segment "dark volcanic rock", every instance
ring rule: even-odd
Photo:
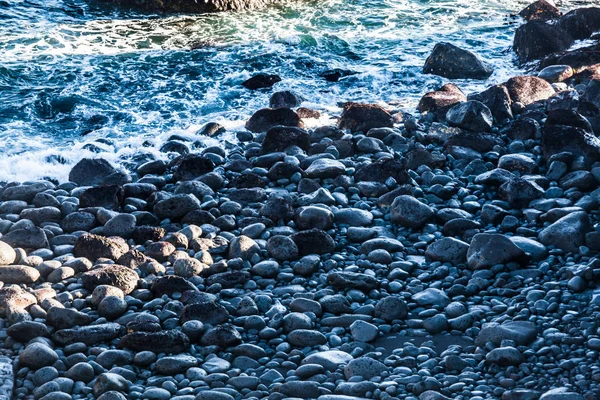
[[[216,325],[226,323],[229,319],[229,312],[220,304],[216,301],[205,301],[201,303],[189,304],[184,307],[180,319],[181,324],[191,320],[195,320],[200,321],[204,324]]]
[[[297,107],[302,103],[303,99],[300,95],[290,91],[284,91],[280,92],[276,92],[271,96],[269,106],[274,109],[281,108],[293,108]]]
[[[101,236],[90,234],[84,234],[77,239],[74,246],[73,253],[76,257],[84,257],[92,261],[94,261],[99,258],[107,258],[115,261],[129,250],[128,245],[123,240],[115,240]]]
[[[379,281],[374,277],[366,274],[347,272],[332,272],[327,275],[327,280],[330,285],[338,289],[357,289],[363,291],[368,292],[379,287]]]
[[[473,100],[456,104],[447,112],[446,117],[450,125],[471,131],[480,132],[487,132],[492,128],[493,122],[493,118],[490,109],[484,104],[478,101]]]
[[[475,270],[479,269],[490,268],[497,264],[504,264],[515,261],[520,262],[526,260],[525,252],[522,250],[508,238],[501,234],[495,234],[481,233],[474,236],[469,248],[467,255],[468,264],[470,268]]]
[[[183,217],[193,211],[201,209],[201,202],[192,194],[181,194],[179,195],[175,195],[169,198],[160,201],[156,203],[153,210],[156,215],[161,219],[169,218],[170,219],[178,219]]]
[[[81,342],[90,345],[103,342],[108,342],[116,338],[120,337],[124,330],[123,326],[117,323],[104,323],[106,324],[92,325],[69,329],[60,330],[54,333],[52,337],[53,341],[62,346],[74,343]]]
[[[545,0],[538,0],[528,6],[518,14],[527,21],[534,20],[548,21],[549,20],[558,19],[562,14],[559,9]]]
[[[335,250],[335,243],[331,236],[324,231],[319,229],[311,229],[309,230],[303,231],[296,233],[291,237],[298,247],[299,253],[301,256],[309,254],[319,254],[330,253]]]
[[[444,119],[448,110],[454,105],[458,103],[467,101],[467,98],[463,92],[456,86],[452,84],[446,84],[438,90],[426,93],[421,99],[419,103],[418,108],[421,113],[432,112],[440,119]]]
[[[27,227],[25,228],[12,230],[6,234],[2,236],[2,241],[15,248],[19,247],[27,249],[33,249],[48,248],[49,246],[48,240],[45,231],[38,227]]]
[[[545,57],[540,63],[538,68],[541,69],[553,65],[568,65],[577,70],[587,67],[593,66],[600,63],[600,42],[593,45],[569,51],[559,52]]]
[[[125,294],[129,294],[137,287],[139,276],[134,270],[115,264],[104,265],[90,271],[86,272],[81,275],[83,286],[88,290],[93,291],[98,285],[107,285],[114,286],[122,290]]]
[[[280,126],[303,127],[304,125],[302,121],[296,112],[288,108],[281,108],[275,109],[267,108],[256,111],[246,123],[246,129],[252,132],[264,132],[275,126]]]
[[[600,160],[600,140],[590,132],[580,128],[570,126],[558,125],[552,125],[543,127],[541,145],[545,160],[549,160],[552,155],[564,152],[568,152],[577,157],[583,157],[590,164],[596,161]]]
[[[120,339],[118,346],[122,348],[128,348],[137,351],[151,351],[157,353],[181,353],[187,351],[190,345],[190,341],[187,335],[182,332],[175,330],[167,330],[169,331],[151,332],[146,332],[140,331],[127,334]]]
[[[111,210],[119,210],[124,197],[124,192],[121,186],[117,185],[102,185],[104,186],[93,187],[86,190],[80,196],[80,208],[93,207],[102,207]]]
[[[438,75],[451,79],[486,79],[493,73],[493,69],[488,65],[480,60],[475,54],[448,43],[437,43],[432,52],[426,60],[422,73]]]
[[[203,126],[197,133],[198,135],[207,136],[213,137],[225,132],[226,129],[221,125],[215,122],[209,122]]]
[[[81,186],[89,186],[102,184],[106,178],[118,171],[109,163],[109,162],[101,158],[94,159],[84,158],[75,165],[71,170],[69,174],[69,181],[74,182]]]
[[[242,342],[242,338],[239,332],[233,326],[229,325],[219,325],[221,326],[214,327],[210,329],[202,336],[201,341],[202,346],[218,346],[222,348],[226,348],[240,344]]]
[[[564,15],[559,21],[559,26],[575,39],[579,40],[586,39],[592,36],[596,31],[600,31],[600,7],[587,7],[585,8],[579,8],[571,11]]]
[[[480,93],[468,96],[468,100],[476,100],[486,105],[490,110],[495,121],[498,123],[502,122],[508,119],[513,119],[513,114],[511,109],[512,101],[505,85],[495,85]]]
[[[395,179],[398,184],[403,184],[408,182],[410,178],[407,172],[404,160],[387,159],[383,159],[363,166],[358,168],[357,169],[354,177],[357,182],[366,181],[371,181],[383,183],[390,177]]]
[[[555,91],[550,83],[544,80],[534,76],[520,76],[509,79],[506,83],[507,89],[513,102],[519,102],[524,105],[528,105],[541,100],[545,100],[554,95]]]
[[[355,72],[350,70],[336,69],[331,69],[333,70],[328,70],[322,73],[323,79],[324,77],[326,81],[331,82],[337,82],[341,79],[345,77],[354,75],[357,73]]]
[[[561,218],[541,231],[538,236],[539,241],[546,246],[552,245],[565,251],[572,252],[578,252],[580,246],[585,245],[585,239],[586,233],[590,232],[592,228],[589,218],[586,212],[581,211],[569,214]]]
[[[189,154],[177,158],[174,162],[173,169],[173,176],[175,180],[179,180],[186,181],[195,179],[202,175],[213,171],[215,164],[209,158],[195,154]]]
[[[349,129],[352,133],[361,132],[365,133],[374,128],[393,127],[393,119],[390,113],[383,109],[382,107],[375,104],[368,104],[348,103],[344,106],[344,110],[339,121],[338,127],[341,129]]]
[[[556,25],[551,25],[539,20],[532,20],[516,29],[514,40],[513,47],[519,58],[524,61],[529,61],[541,58],[554,53],[566,50],[573,44],[574,39],[568,32]]]
[[[166,294],[166,295],[170,296],[174,293],[183,293],[187,291],[198,291],[198,289],[190,282],[186,279],[182,277],[173,275],[166,275],[158,278],[154,280],[150,288],[155,297],[160,297]]]
[[[262,149],[264,153],[269,153],[282,151],[291,146],[297,146],[304,150],[308,150],[310,146],[310,135],[305,130],[295,127],[277,126],[268,130],[262,144]]]
[[[281,81],[280,77],[276,75],[271,75],[260,73],[253,76],[247,80],[242,83],[243,86],[251,90],[255,90],[272,87],[275,84]]]
[[[513,208],[524,208],[528,206],[531,201],[539,198],[544,195],[544,190],[534,182],[519,178],[508,180],[508,181],[501,185],[498,192],[500,197],[505,200],[508,201]]]

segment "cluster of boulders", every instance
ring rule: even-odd
[[[315,398],[322,400],[413,399],[591,400],[600,398],[600,297],[596,289],[600,276],[600,188],[600,125],[600,65],[549,66],[537,76],[519,76],[469,96],[451,83],[422,97],[417,115],[369,104],[346,103],[337,125],[304,130],[300,97],[290,91],[273,93],[269,107],[256,112],[237,135],[238,142],[202,148],[202,136],[218,137],[225,129],[211,122],[194,137],[173,136],[162,147],[166,159],[146,159],[126,171],[100,158],[82,160],[71,169],[68,182],[40,181],[4,184],[0,191],[0,353],[13,359],[15,379],[13,399],[152,399],[205,400]],[[541,0],[525,10],[526,19],[557,19],[564,29],[582,29],[577,10],[562,16]],[[433,73],[455,77],[454,58],[431,56],[426,66]],[[13,390],[5,357],[0,359],[0,396]],[[244,83],[250,89],[266,89],[279,78],[261,75]],[[470,65],[474,79],[486,78],[492,71],[483,62]],[[433,53],[456,52],[452,45],[440,44]]]

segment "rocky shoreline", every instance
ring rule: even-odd
[[[515,77],[480,93],[466,94],[451,83],[423,96],[416,115],[371,104],[347,103],[337,125],[305,130],[303,120],[319,113],[301,106],[304,101],[292,92],[273,92],[270,106],[255,113],[233,143],[203,148],[201,137],[223,135],[223,126],[208,124],[194,137],[173,136],[161,147],[168,160],[142,160],[125,171],[102,159],[84,159],[72,168],[68,182],[41,181],[3,184],[0,195],[0,398],[59,400],[66,399],[152,399],[203,400],[317,398],[321,400],[408,399],[596,400],[600,398],[600,262],[597,255],[600,250],[600,76],[598,41],[600,7],[565,13],[540,0],[521,12],[526,22],[516,30],[515,48],[519,57],[537,64],[539,74]],[[486,79],[494,68],[466,50],[441,42],[426,61],[424,71],[452,78]],[[243,84],[250,90],[269,90],[281,78],[259,74]],[[573,40],[596,40],[594,45],[569,51]]]

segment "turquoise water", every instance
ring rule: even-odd
[[[519,20],[509,17],[530,3],[522,0],[348,0],[290,1],[259,11],[205,15],[174,15],[140,14],[91,0],[0,0],[0,180],[22,180],[50,176],[65,180],[71,165],[81,158],[100,155],[115,162],[125,163],[145,153],[168,158],[157,150],[165,139],[174,134],[194,137],[196,131],[207,122],[215,120],[235,132],[255,110],[267,106],[271,91],[250,92],[239,84],[256,72],[278,73],[283,79],[272,90],[294,90],[307,99],[305,106],[319,110],[324,117],[308,122],[309,126],[331,123],[330,117],[339,114],[338,103],[348,101],[377,102],[390,108],[412,111],[422,94],[445,82],[442,78],[421,74],[422,64],[436,42],[447,41],[475,52],[497,69],[488,81],[457,81],[468,92],[478,90],[521,72],[510,50],[514,29]],[[321,76],[322,71],[334,68],[348,69],[358,73],[335,83],[326,82]],[[558,6],[566,11],[578,5],[576,1],[564,1]]]

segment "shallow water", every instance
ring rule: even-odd
[[[80,158],[100,155],[115,162],[126,163],[149,154],[167,158],[157,150],[163,141],[174,133],[195,138],[194,134],[205,122],[216,121],[235,132],[255,110],[267,106],[271,91],[250,92],[239,84],[256,72],[274,73],[284,78],[272,90],[294,90],[308,100],[304,105],[322,111],[323,118],[312,125],[327,123],[330,117],[339,113],[338,103],[348,101],[376,102],[394,109],[413,110],[421,95],[447,81],[421,72],[424,61],[436,42],[447,41],[475,52],[495,67],[495,73],[486,81],[456,81],[467,92],[476,91],[521,72],[510,50],[517,19],[510,17],[528,4],[529,0],[349,0],[291,1],[259,11],[190,16],[184,15],[169,16],[137,13],[92,0],[0,0],[0,180],[25,180],[49,176],[65,181],[71,166]],[[321,76],[322,72],[334,68],[350,69],[358,73],[335,83],[326,82]],[[566,11],[586,1],[565,0],[557,6]]]

